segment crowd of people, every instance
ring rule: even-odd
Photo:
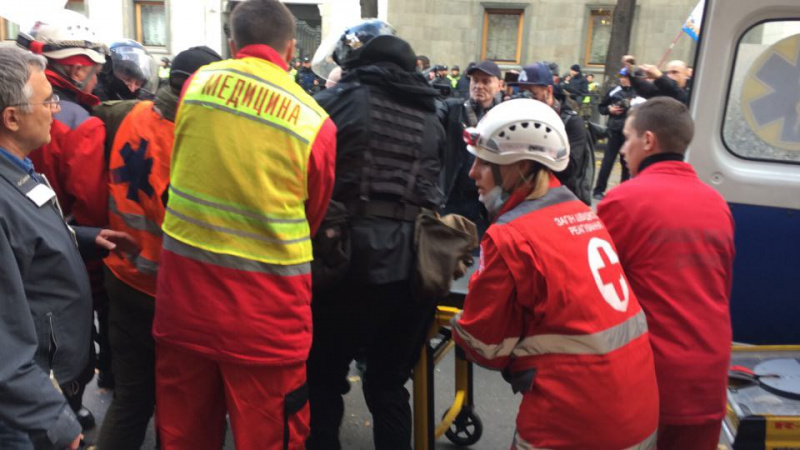
[[[368,19],[345,30],[329,57],[339,67],[322,79],[305,59],[295,69],[294,17],[278,0],[238,1],[229,21],[231,60],[206,47],[191,47],[158,66],[136,41],[99,42],[84,16],[70,11],[19,36],[20,48],[0,47],[0,303],[0,449],[78,449],[94,417],[81,405],[84,389],[98,369],[98,384],[115,392],[95,445],[101,450],[140,449],[153,412],[162,450],[221,449],[227,413],[237,449],[339,449],[349,366],[356,357],[363,363],[363,392],[372,417],[375,448],[410,449],[413,430],[407,383],[430,328],[439,292],[431,289],[430,260],[447,268],[472,259],[473,245],[446,249],[436,244],[450,223],[438,214],[468,218],[465,234],[481,244],[462,312],[452,320],[453,338],[473,362],[498,371],[522,397],[512,449],[716,449],[723,414],[731,332],[728,308],[733,256],[733,221],[725,201],[682,160],[695,130],[688,109],[689,78],[685,64],[672,61],[664,72],[626,56],[619,81],[596,106],[608,119],[608,145],[594,185],[594,139],[586,121],[598,86],[575,65],[563,79],[554,64],[539,60],[505,75],[493,60],[470,63],[462,74],[458,66],[432,66],[384,21]],[[630,179],[605,195],[608,175],[618,153]]]

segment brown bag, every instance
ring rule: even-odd
[[[474,223],[460,215],[452,214],[441,217],[436,212],[423,208],[416,218],[415,235],[416,264],[414,278],[416,293],[422,298],[443,298],[449,294],[452,280],[464,275],[466,268],[473,263],[472,252],[478,247],[477,229]]]

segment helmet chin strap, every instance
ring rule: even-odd
[[[82,81],[80,82],[76,82],[73,80],[74,83],[79,90],[83,91],[84,88],[97,73],[99,69],[97,64],[96,64],[91,67],[87,77]]]

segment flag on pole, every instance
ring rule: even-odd
[[[700,33],[702,22],[705,3],[705,0],[700,0],[686,21],[681,30],[688,34],[693,40],[697,41]]]

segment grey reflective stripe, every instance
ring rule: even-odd
[[[162,232],[161,227],[155,222],[142,215],[133,214],[120,212],[113,196],[109,196],[109,208],[110,212],[120,217],[127,226],[133,229],[147,232],[157,237],[162,237]]]
[[[157,275],[159,263],[145,258],[140,255],[136,255],[128,258],[128,261],[136,268],[138,272],[144,275],[148,275],[153,276]]]
[[[238,257],[236,256],[211,252],[187,245],[165,234],[163,241],[163,248],[184,257],[197,261],[218,266],[239,270],[251,272],[256,272],[282,276],[292,276],[309,274],[311,271],[311,267],[310,263],[305,263],[293,265],[284,265],[270,264]]]
[[[260,123],[270,126],[293,136],[304,144],[309,144],[309,141],[290,128],[281,126],[269,120],[249,114],[241,112],[235,109],[209,102],[191,99],[182,101],[185,104],[193,104],[208,107],[233,114]]]
[[[537,447],[529,443],[522,439],[518,431],[516,431],[512,445],[510,450],[549,450],[542,447]],[[657,432],[654,433],[641,442],[632,446],[620,450],[652,450],[656,448]]]
[[[306,219],[280,219],[270,218],[260,214],[231,206],[205,200],[187,193],[181,191],[171,185],[170,188],[171,193],[195,203],[221,210],[231,212],[256,220],[269,223],[301,223],[306,222]]]
[[[542,197],[534,200],[528,200],[524,201],[511,210],[499,217],[496,222],[500,224],[508,223],[526,214],[557,204],[579,199],[565,186],[561,186],[550,190]]]
[[[451,319],[451,324],[453,329],[464,341],[468,346],[479,354],[484,358],[490,360],[511,355],[513,350],[519,341],[518,337],[508,338],[504,339],[501,343],[495,344],[488,344],[484,343],[467,332],[462,328],[458,322],[462,314],[461,311]]]
[[[265,242],[284,244],[292,244],[311,240],[310,236],[289,240],[284,240],[269,238],[259,234],[253,233],[212,225],[179,213],[168,207],[165,209],[175,217],[198,226],[215,231],[236,236],[253,239]]]
[[[574,335],[558,335],[552,334],[531,336],[524,339],[514,348],[513,355],[517,357],[548,354],[603,355],[619,349],[647,332],[647,324],[644,312],[642,311],[620,324],[597,333]]]

